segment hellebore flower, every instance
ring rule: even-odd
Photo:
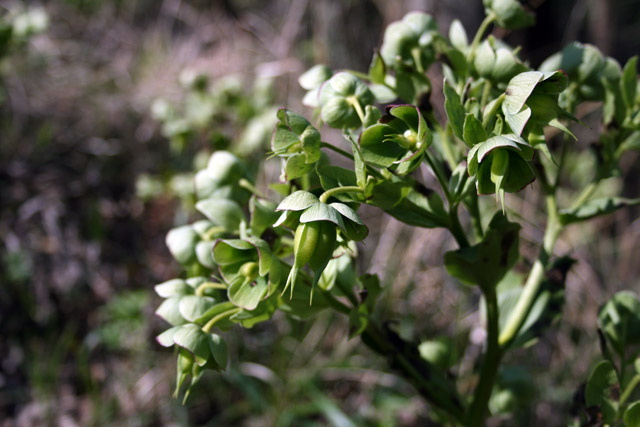
[[[422,72],[426,70],[435,58],[435,50],[433,46],[433,37],[438,33],[437,25],[432,16],[422,12],[409,12],[402,20],[391,23],[386,29],[380,53],[386,65],[394,69],[403,66],[408,66]]]
[[[561,70],[550,72],[528,71],[517,75],[511,79],[507,87],[502,108],[507,123],[515,134],[520,137],[525,129],[538,135],[542,135],[542,127],[548,125],[553,126],[573,136],[571,132],[558,121],[559,116],[576,120],[572,115],[558,107],[558,96],[567,86],[567,75]]]
[[[298,272],[307,264],[314,272],[312,287],[318,282],[336,247],[338,229],[347,240],[362,241],[368,233],[368,229],[363,223],[355,211],[345,204],[336,202],[328,204],[321,202],[314,194],[304,191],[296,191],[281,201],[276,210],[284,212],[274,226],[284,225],[295,230],[294,251],[295,260],[282,293],[291,285],[291,296]]]
[[[567,73],[570,81],[579,83],[577,90],[580,98],[584,100],[600,101],[604,99],[605,89],[604,85],[607,82],[617,82],[620,78],[622,70],[619,63],[613,58],[604,57],[600,50],[592,45],[575,42],[564,47],[562,51],[555,54],[545,60],[540,67],[541,72],[561,69]]]
[[[277,122],[272,136],[271,145],[273,153],[284,159],[283,170],[283,181],[291,180],[302,176],[312,170],[314,163],[320,159],[321,155],[321,137],[319,132],[304,117],[283,108],[277,111],[278,124]]]
[[[477,176],[477,188],[478,194],[489,194],[496,193],[496,197],[500,198],[504,211],[504,192],[513,193],[521,190],[535,179],[535,175],[527,162],[533,158],[533,149],[519,136],[512,134],[494,136],[483,142],[476,145],[469,151],[467,158],[469,176]]]
[[[365,106],[372,105],[375,101],[375,97],[367,85],[355,76],[347,72],[341,72],[336,74],[322,85],[319,96],[322,120],[331,127],[342,129],[343,128],[358,128],[364,120],[365,116]]]
[[[315,108],[320,107],[318,102],[320,89],[323,83],[331,78],[334,72],[327,66],[319,63],[308,70],[299,77],[298,82],[302,88],[308,91],[305,95],[302,101],[303,105]]]
[[[512,50],[504,46],[497,46],[495,41],[491,36],[486,40],[479,46],[474,59],[474,67],[479,76],[496,83],[505,83],[518,74],[527,71],[528,67],[519,60]]]
[[[213,258],[219,266],[220,273],[228,286],[227,292],[230,303],[245,310],[255,310],[260,302],[273,293],[280,282],[279,261],[272,255],[268,243],[261,239],[253,237],[249,237],[245,239],[239,239],[217,240],[213,248]]]
[[[535,22],[535,16],[522,8],[522,6],[518,0],[483,0],[487,16],[493,14],[496,18],[498,25],[504,28],[511,29],[518,29],[533,25]]]
[[[387,108],[386,115],[380,119],[378,123],[367,128],[362,132],[359,141],[364,161],[377,166],[386,168],[397,165],[396,172],[401,175],[408,174],[418,167],[424,156],[425,151],[432,141],[432,136],[422,115],[417,107],[410,105],[400,105]]]

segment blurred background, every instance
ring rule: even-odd
[[[0,104],[0,426],[303,425],[427,425],[428,408],[405,381],[389,373],[385,363],[354,340],[347,340],[347,320],[326,313],[307,326],[278,317],[253,329],[228,332],[232,366],[222,375],[207,373],[184,407],[171,397],[175,383],[175,354],[155,343],[154,337],[166,327],[153,313],[160,301],[152,287],[181,273],[164,244],[168,229],[194,219],[192,173],[215,149],[235,147],[235,151],[258,160],[264,156],[275,119],[274,108],[284,106],[310,117],[311,111],[299,103],[304,94],[296,78],[316,62],[365,72],[388,24],[414,9],[433,13],[445,35],[453,18],[460,19],[472,36],[484,16],[481,0],[312,0],[162,0],[61,0],[36,2],[1,1]],[[557,251],[579,260],[570,273],[562,322],[532,348],[509,356],[512,378],[530,378],[535,386],[521,392],[528,401],[518,416],[519,425],[565,425],[572,416],[572,401],[598,352],[596,316],[599,305],[619,289],[639,289],[640,223],[637,210],[627,209],[564,234]],[[402,334],[418,341],[444,334],[454,340],[474,334],[476,298],[449,280],[441,265],[442,253],[453,246],[447,234],[437,230],[412,230],[377,211],[365,210],[362,214],[372,233],[361,248],[362,270],[380,273],[385,289],[383,311]],[[535,66],[573,40],[592,43],[622,63],[640,51],[640,0],[528,0],[539,21],[535,28],[499,34],[511,44],[523,46],[521,56]],[[607,185],[629,197],[640,197],[637,178],[640,166],[635,152],[622,165],[626,178],[612,179]],[[522,253],[531,259],[543,232],[534,225],[523,231]],[[512,205],[534,217],[540,201],[527,189]],[[582,128],[579,133],[582,148],[594,142],[596,129]],[[442,95],[433,93],[432,102],[442,118]],[[200,83],[209,87],[206,98],[192,90]],[[573,165],[577,182],[588,163]],[[264,186],[275,177],[266,168]],[[198,84],[199,73],[209,78]]]

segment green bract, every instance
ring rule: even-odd
[[[320,149],[321,145],[321,137],[319,132],[303,117],[293,113],[285,109],[280,109],[277,114],[278,122],[274,130],[271,142],[272,151],[277,155],[284,159],[283,170],[283,175],[286,180],[291,180],[299,177],[309,172],[312,168],[314,163],[320,159],[321,153]]]
[[[431,143],[432,136],[422,115],[417,107],[409,105],[387,107],[386,115],[380,119],[379,123],[366,128],[361,134],[359,142],[363,158],[367,162],[380,167],[390,167],[397,164],[396,171],[401,175],[408,174],[417,168],[423,160],[425,151]]]
[[[323,84],[320,90],[320,96],[321,116],[323,121],[328,125],[335,128],[359,128],[364,120],[364,110],[365,106],[373,104],[375,100],[374,95],[365,83],[353,75],[347,72],[341,72],[336,74]]]
[[[527,162],[533,158],[533,149],[520,137],[514,134],[507,134],[492,137],[474,146],[467,155],[468,171],[469,175],[476,176],[478,194],[492,194],[501,190],[510,193],[519,191],[535,180],[535,175]]]
[[[513,52],[513,51],[505,46],[498,46],[494,39],[491,37],[480,44],[474,59],[474,67],[479,76],[485,78],[494,83],[505,83],[518,74],[527,71],[528,67],[521,62]]]
[[[518,0],[483,0],[483,2],[485,9],[487,15],[493,14],[495,17],[498,24],[502,27],[510,29],[517,29],[533,25],[535,22],[535,16],[532,14],[525,11]]]
[[[302,101],[304,105],[315,108],[319,106],[319,91],[323,83],[332,77],[333,71],[325,65],[318,64],[311,68],[299,77],[298,82],[302,88],[308,91]]]
[[[253,237],[249,237],[244,240],[238,239],[218,240],[213,248],[213,258],[219,266],[220,274],[228,285],[227,295],[230,302],[239,307],[246,310],[255,310],[259,303],[274,292],[280,282],[280,273],[278,260],[274,259],[268,244],[263,240]]]
[[[605,88],[608,82],[617,83],[621,76],[621,68],[618,62],[612,58],[605,58],[597,47],[589,44],[584,44],[575,42],[566,46],[562,51],[551,56],[540,65],[540,71],[550,71],[560,69],[566,72],[571,82],[579,83],[576,87],[577,92],[573,95],[583,100],[591,100],[600,101],[604,99]]]
[[[558,96],[567,86],[567,76],[562,70],[549,72],[530,71],[518,74],[510,80],[506,90],[502,108],[506,122],[514,133],[520,137],[527,126],[529,130],[535,130],[539,127],[550,125],[569,133],[568,129],[558,121],[558,117],[573,117],[558,107]]]
[[[428,14],[421,12],[411,12],[404,17],[401,21],[391,23],[386,29],[380,53],[386,65],[394,69],[404,66],[408,66],[417,70],[422,71],[426,70],[435,58],[435,50],[433,46],[433,39],[437,34],[437,25],[434,19]]]
[[[361,241],[368,235],[368,229],[354,210],[346,204],[337,202],[328,204],[321,202],[314,194],[301,190],[295,192],[288,196],[278,205],[277,210],[283,212],[274,227],[283,224],[295,229],[299,223],[305,223],[317,221],[327,221],[333,223],[341,232],[347,240]]]

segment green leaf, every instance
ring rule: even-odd
[[[610,424],[616,419],[618,407],[618,397],[620,393],[620,388],[615,370],[609,361],[601,361],[593,370],[587,382],[585,392],[585,399],[588,407],[594,406],[597,407],[599,412],[598,417],[605,423]]]
[[[240,222],[244,220],[244,214],[240,206],[234,201],[222,199],[205,199],[196,203],[196,209],[204,215],[215,224],[222,226],[227,230],[232,232],[238,230],[240,225]]]
[[[228,359],[227,347],[226,343],[223,338],[216,334],[209,334],[209,343],[211,355],[221,371],[226,368]]]
[[[519,236],[520,224],[510,222],[499,212],[494,215],[489,225],[485,236],[481,242],[476,245],[459,249],[454,251],[450,251],[445,254],[445,266],[448,273],[457,278],[462,282],[469,285],[477,285],[484,289],[494,287],[514,265],[518,258],[519,252]]]
[[[232,279],[229,285],[228,292],[229,300],[236,306],[250,311],[256,309],[261,300],[266,296],[268,289],[268,283],[265,277],[258,277],[256,281],[254,282],[240,275]]]
[[[349,319],[349,338],[361,335],[366,329],[368,325],[369,319],[369,315],[367,305],[362,304],[350,310]]]
[[[215,243],[214,241],[200,241],[196,246],[196,255],[199,263],[205,267],[212,270],[218,266],[214,261],[212,255],[212,250]]]
[[[330,165],[317,166],[317,170],[322,187],[325,191],[334,188],[349,186],[358,186],[356,175],[354,171],[336,166]],[[356,196],[355,193],[340,193],[333,196],[338,199],[347,202],[353,201]]]
[[[560,220],[563,225],[579,222],[598,216],[609,214],[623,207],[639,205],[640,203],[640,198],[633,199],[618,197],[610,197],[591,200],[586,202],[582,205],[572,210],[565,209],[560,212]]]
[[[535,16],[532,14],[524,10],[521,5],[517,0],[484,0],[487,16],[491,13],[495,14],[498,25],[507,29],[518,29],[530,26],[535,23]]]
[[[319,87],[323,83],[331,77],[333,73],[330,68],[323,64],[319,64],[314,66],[301,75],[298,79],[300,86],[306,90],[311,90]]]
[[[373,57],[369,69],[369,76],[372,82],[378,84],[383,85],[385,82],[386,71],[386,67],[382,58],[379,52],[375,52]]]
[[[321,203],[319,202],[306,209],[300,217],[300,223],[306,223],[318,221],[329,221],[341,228],[344,229],[344,222],[339,212],[325,203]]]
[[[623,69],[622,78],[620,83],[622,92],[623,99],[628,110],[632,109],[635,103],[638,83],[637,71],[638,56],[634,56],[626,63]]]
[[[640,426],[640,401],[636,401],[629,405],[624,414],[623,420],[626,427],[635,427]]]
[[[200,237],[198,235],[189,224],[184,226],[178,227],[170,230],[166,237],[166,243],[173,257],[181,264],[188,264],[195,259],[195,246]]]
[[[359,139],[360,148],[364,161],[379,167],[389,167],[392,165],[408,151],[394,142],[387,141],[387,137],[397,134],[397,130],[386,124],[376,124],[369,127],[362,132]]]
[[[318,198],[310,192],[300,190],[291,194],[283,199],[277,207],[276,210],[279,211],[287,210],[296,211],[304,210],[313,205],[319,202]]]
[[[203,332],[201,328],[197,325],[191,323],[182,326],[179,330],[176,331],[173,338],[176,345],[186,349],[194,355],[195,361],[199,366],[204,366],[211,355],[211,351],[209,343],[209,335]]]
[[[632,132],[629,136],[624,139],[616,151],[616,157],[620,157],[624,152],[633,150],[640,151],[640,130],[635,130],[637,131]]]
[[[354,139],[349,138],[352,148],[354,159],[354,169],[356,177],[356,182],[359,187],[364,189],[366,182],[366,165],[359,147],[353,140]]]
[[[465,30],[462,24],[458,19],[454,19],[451,24],[449,31],[449,38],[452,45],[459,50],[464,52],[468,46],[468,38]]]
[[[284,172],[284,178],[287,182],[301,177],[305,175],[313,170],[313,163],[307,163],[307,157],[303,154],[296,154],[291,156],[286,159],[283,172]]]
[[[174,326],[166,330],[156,337],[157,342],[161,345],[165,347],[170,347],[175,344],[173,338],[175,334],[182,326]]]
[[[166,321],[173,326],[177,326],[186,323],[185,319],[182,318],[179,311],[179,303],[182,296],[177,295],[169,298],[162,302],[160,306],[156,309],[155,314],[162,318]]]
[[[443,337],[435,340],[429,340],[421,342],[418,348],[421,358],[434,365],[444,371],[448,371],[455,362],[455,343],[447,337]]]
[[[476,55],[474,59],[474,67],[479,76],[487,78],[491,76],[495,65],[496,65],[496,57],[495,53],[488,40],[485,40],[478,48]]]
[[[184,280],[180,279],[173,279],[157,285],[154,288],[155,292],[162,298],[168,298],[174,296],[181,296],[193,293],[193,288],[188,285]]]
[[[458,138],[463,139],[463,129],[465,117],[465,111],[461,101],[460,97],[453,87],[449,85],[448,81],[445,79],[443,86],[445,98],[445,108],[447,115],[449,121],[455,134]]]
[[[181,316],[188,321],[194,323],[201,324],[206,318],[205,314],[216,304],[216,300],[214,298],[194,295],[188,295],[181,298],[179,305],[179,311]]]
[[[469,147],[473,147],[475,145],[488,139],[487,133],[482,124],[473,114],[467,114],[464,121],[463,130],[463,140]]]
[[[237,156],[229,152],[220,150],[213,153],[208,162],[207,167],[207,171],[210,177],[221,185],[226,184],[236,184],[238,180],[246,176],[246,167]]]
[[[450,221],[449,216],[444,208],[442,200],[436,192],[426,188],[419,192],[414,189],[406,182],[401,181],[397,177],[393,182],[383,181],[372,186],[371,193],[366,203],[379,207],[397,219],[407,224],[415,226],[428,228],[443,227],[448,227]]]
[[[275,211],[277,206],[274,202],[253,196],[249,201],[250,223],[251,233],[255,236],[259,237],[269,228],[275,223],[280,215],[279,213]]]
[[[525,105],[527,99],[531,94],[539,82],[543,79],[544,75],[542,72],[534,71],[528,71],[517,75],[511,79],[505,92],[505,98],[502,105],[504,113],[510,115],[519,113]]]
[[[222,266],[255,260],[257,254],[254,250],[256,247],[246,240],[236,239],[220,239],[215,242],[213,250],[213,257],[216,263]]]
[[[273,296],[262,301],[255,310],[250,311],[244,310],[231,316],[229,320],[239,324],[245,328],[251,328],[257,324],[268,320],[272,317],[277,307],[277,296]]]
[[[635,292],[627,291],[622,291],[617,293],[608,301],[603,305],[599,312],[598,317],[599,326],[612,346],[618,354],[624,354],[628,346],[640,343],[640,300]]]
[[[336,210],[343,216],[349,220],[361,225],[365,225],[364,224],[356,212],[350,207],[342,203],[332,203],[328,205]]]

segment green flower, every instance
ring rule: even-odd
[[[408,174],[417,168],[423,159],[426,148],[431,144],[432,136],[422,115],[417,107],[410,105],[400,105],[387,108],[386,115],[380,119],[378,124],[373,125],[364,130],[360,137],[359,142],[363,157],[366,162],[381,167],[390,167],[397,164],[396,170],[400,175]]]
[[[496,18],[498,25],[504,28],[511,29],[517,29],[527,27],[533,25],[535,22],[535,16],[522,8],[522,6],[518,0],[483,0],[485,11],[487,15],[493,14]]]
[[[319,99],[320,101],[322,120],[331,127],[338,128],[359,128],[365,118],[364,108],[368,105],[372,105],[375,101],[375,97],[367,85],[352,74],[345,72],[341,72],[336,74],[321,86]]]
[[[570,131],[558,121],[558,117],[575,118],[558,106],[558,96],[567,86],[567,76],[563,70],[550,72],[528,71],[517,75],[511,79],[507,87],[502,108],[507,123],[516,135],[521,136],[526,127],[530,130],[535,130],[539,135],[542,126],[550,125],[558,128],[572,135]]]
[[[284,180],[291,180],[299,177],[311,171],[314,164],[321,158],[321,137],[319,132],[303,117],[283,108],[277,112],[278,122],[275,127],[271,141],[271,145],[273,153],[284,159],[283,168],[283,172]]]
[[[249,311],[256,309],[261,302],[274,292],[280,282],[279,261],[272,254],[268,244],[264,240],[253,237],[242,239],[217,240],[213,248],[213,259],[219,266],[220,274],[228,286],[227,293],[228,299],[236,306]]]
[[[435,50],[433,46],[433,42],[434,36],[438,34],[437,24],[431,16],[422,12],[409,12],[402,20],[391,23],[386,29],[380,53],[386,65],[392,68],[396,69],[402,66],[407,66],[419,71],[425,71],[435,59]]]
[[[490,37],[480,45],[474,58],[474,67],[479,76],[495,83],[505,83],[518,74],[527,71],[528,67],[519,60],[512,50],[505,46],[498,46],[493,37]]]
[[[504,208],[504,192],[513,193],[521,190],[535,180],[535,176],[528,163],[533,157],[533,149],[520,137],[514,134],[494,136],[474,146],[469,152],[467,158],[469,176],[476,176],[478,194],[491,194],[496,193],[496,197],[501,199]]]
[[[322,272],[331,258],[337,242],[336,234],[339,230],[346,240],[362,241],[368,234],[368,228],[363,223],[355,211],[344,203],[323,203],[314,194],[304,191],[296,191],[282,200],[275,210],[283,212],[280,218],[273,226],[285,225],[295,230],[294,247],[295,261],[285,285],[285,291],[290,285],[292,294],[298,271],[308,264],[314,272],[312,287],[320,280]]]

